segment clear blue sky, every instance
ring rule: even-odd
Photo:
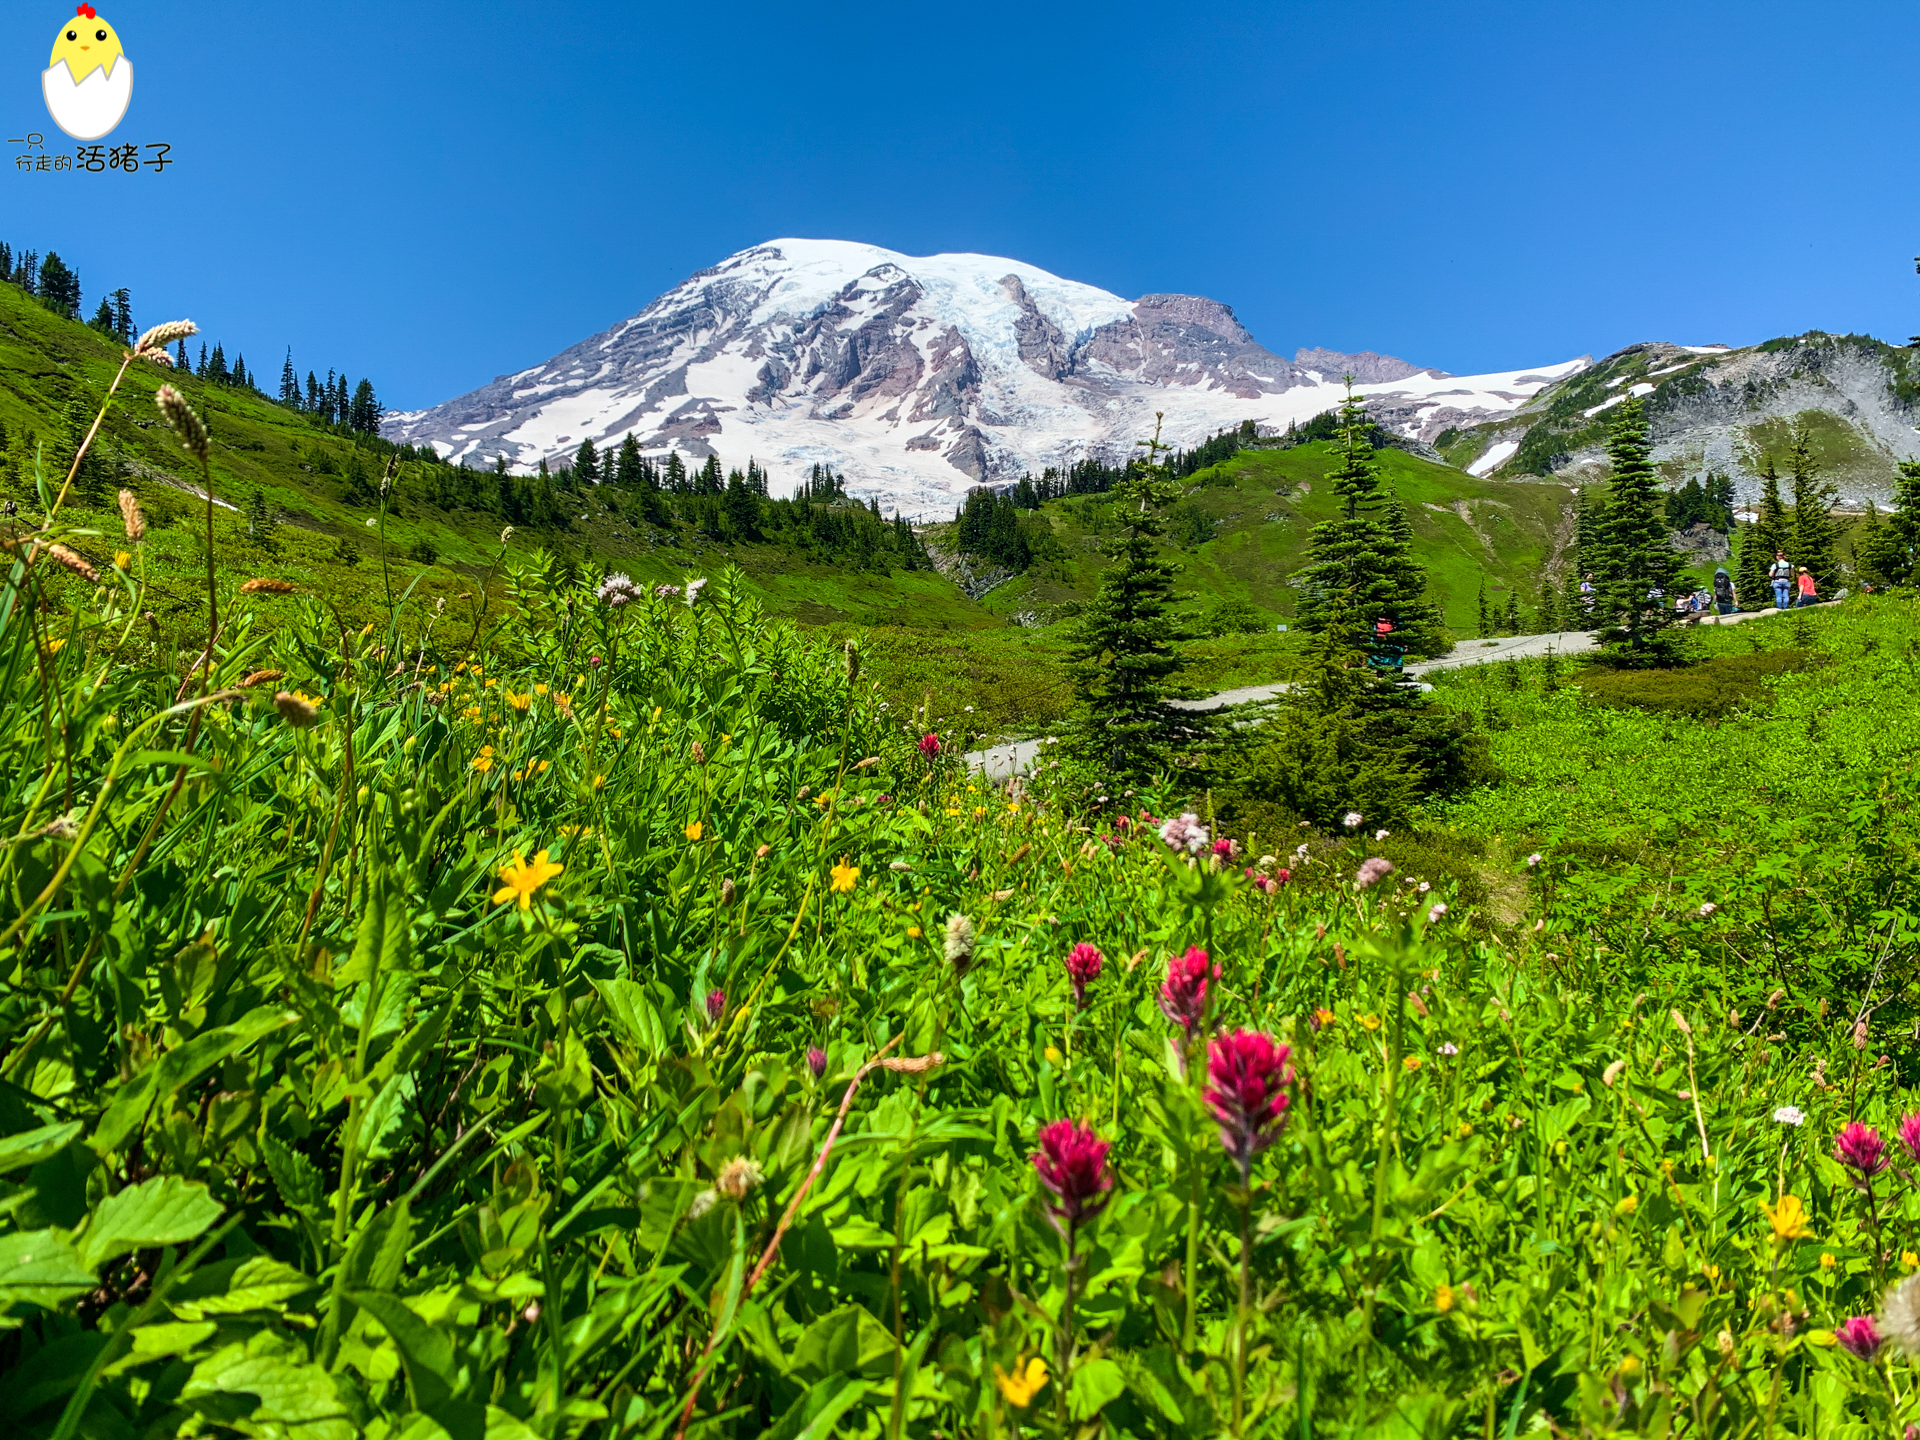
[[[129,285],[142,324],[188,314],[270,379],[290,342],[298,365],[370,374],[389,408],[425,406],[547,357],[734,251],[781,234],[856,239],[918,254],[967,250],[1013,257],[1125,295],[1179,290],[1224,300],[1269,348],[1375,349],[1462,373],[1550,362],[1647,339],[1739,343],[1815,327],[1902,340],[1920,330],[1920,147],[1915,144],[1916,11],[1896,3],[1316,4],[783,3],[677,4],[258,4],[96,0],[137,68],[133,106],[113,141],[170,141],[179,166],[162,176],[0,174],[0,239],[58,252],[81,271],[89,311],[102,289]],[[69,6],[15,0],[0,20],[5,138],[49,130],[37,78]]]

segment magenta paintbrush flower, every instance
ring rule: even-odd
[[[1104,958],[1101,951],[1089,943],[1081,942],[1075,945],[1066,957],[1065,966],[1074,991],[1076,1009],[1084,1009],[1086,1005],[1086,986],[1101,973]]]
[[[1220,976],[1219,966],[1211,964],[1206,951],[1193,946],[1182,956],[1170,959],[1159,995],[1160,1007],[1169,1020],[1180,1025],[1189,1036],[1205,1020],[1209,983]]]
[[[930,761],[937,758],[942,752],[942,744],[937,734],[930,732],[923,737],[918,743],[918,747],[923,757]]]
[[[724,989],[714,989],[706,995],[704,1003],[706,1013],[710,1022],[717,1023],[724,1016],[727,1006],[727,996]]]
[[[828,1059],[824,1050],[818,1047],[809,1047],[806,1053],[805,1059],[809,1070],[816,1079],[823,1078],[827,1067]]]
[[[1901,1144],[1916,1163],[1920,1163],[1920,1114],[1910,1114],[1902,1117],[1897,1132]]]
[[[1222,1144],[1241,1169],[1243,1183],[1249,1179],[1253,1156],[1276,1141],[1286,1120],[1293,1077],[1289,1047],[1263,1032],[1239,1030],[1213,1041],[1209,1049],[1209,1086],[1204,1097],[1218,1123]]]
[[[1091,1127],[1061,1119],[1042,1128],[1037,1136],[1041,1148],[1030,1157],[1043,1185],[1052,1197],[1046,1206],[1049,1220],[1062,1235],[1070,1236],[1071,1230],[1103,1209],[1114,1182],[1105,1165],[1110,1143],[1100,1140]]]
[[[1872,1318],[1867,1316],[1854,1316],[1835,1328],[1834,1333],[1835,1340],[1844,1348],[1862,1360],[1873,1360],[1883,1342]]]
[[[1836,1138],[1833,1152],[1835,1159],[1853,1169],[1864,1179],[1869,1179],[1887,1169],[1891,1163],[1885,1142],[1876,1130],[1857,1121],[1848,1122]]]

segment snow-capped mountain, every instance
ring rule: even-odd
[[[1183,447],[1250,420],[1268,432],[1335,406],[1347,373],[1385,421],[1415,439],[1507,416],[1548,385],[1587,366],[1586,357],[1543,368],[1461,378],[1384,356],[1302,349],[1292,363],[1260,346],[1222,303],[1188,295],[1148,295],[1134,302],[1012,260],[963,253],[919,258],[845,241],[781,239],[746,250],[682,283],[627,320],[541,364],[428,410],[388,416],[385,433],[485,467],[503,455],[516,470],[570,457],[587,438],[604,447],[633,434],[646,452],[699,459],[717,451],[729,466],[755,457],[779,484],[825,462],[845,474],[851,490],[917,517],[945,514],[968,488],[1088,457],[1124,458],[1164,412],[1163,439]]]

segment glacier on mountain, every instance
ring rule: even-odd
[[[664,294],[635,316],[545,362],[428,410],[388,416],[386,434],[480,466],[565,462],[585,440],[616,447],[630,433],[649,455],[676,450],[693,462],[717,452],[731,466],[755,457],[780,486],[822,462],[845,474],[850,491],[916,518],[944,516],[968,488],[1087,459],[1122,460],[1164,415],[1163,439],[1183,447],[1250,420],[1268,434],[1337,405],[1347,373],[1381,422],[1424,441],[1447,429],[1505,417],[1550,384],[1590,364],[1586,357],[1542,368],[1459,378],[1386,356],[1302,349],[1292,363],[1259,345],[1224,304],[1196,296],[1148,295],[1135,302],[1006,258],[966,254],[914,257],[856,242],[783,238],[743,251]]]

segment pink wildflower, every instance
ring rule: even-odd
[[[1862,1179],[1869,1179],[1887,1169],[1892,1159],[1887,1155],[1885,1142],[1876,1130],[1857,1121],[1848,1123],[1835,1139],[1834,1158],[1858,1172]]]
[[[1379,857],[1370,857],[1361,864],[1355,877],[1356,889],[1362,890],[1367,889],[1393,873],[1395,868],[1390,861]]]
[[[1065,966],[1074,991],[1076,1009],[1084,1009],[1086,1005],[1086,986],[1099,975],[1103,964],[1103,956],[1101,951],[1089,943],[1081,942],[1075,945],[1066,957]]]
[[[1209,982],[1220,977],[1220,967],[1211,963],[1206,951],[1193,946],[1182,956],[1169,959],[1164,981],[1159,993],[1160,1008],[1170,1021],[1180,1025],[1189,1037],[1203,1021],[1206,1013]]]
[[[1908,1153],[1916,1162],[1920,1164],[1920,1114],[1909,1114],[1902,1117],[1897,1132],[1898,1138]]]
[[[918,743],[918,748],[923,757],[930,761],[938,757],[942,752],[943,746],[937,734],[929,732]]]
[[[707,994],[704,1001],[705,1011],[710,1022],[717,1024],[724,1015],[727,1007],[727,996],[725,990],[717,988]]]
[[[1290,1098],[1288,1088],[1293,1078],[1289,1048],[1261,1031],[1237,1030],[1212,1042],[1209,1052],[1209,1077],[1212,1083],[1203,1096],[1217,1121],[1222,1145],[1239,1166],[1244,1184],[1248,1181],[1253,1156],[1275,1142],[1285,1121]]]
[[[816,1047],[809,1047],[806,1053],[806,1064],[813,1076],[817,1079],[824,1077],[827,1066],[827,1056],[823,1049]]]
[[[1100,1212],[1114,1183],[1105,1166],[1110,1143],[1100,1140],[1091,1127],[1061,1119],[1042,1128],[1037,1136],[1041,1148],[1030,1157],[1043,1185],[1053,1198],[1046,1205],[1048,1219],[1062,1235],[1070,1235],[1071,1229]]]
[[[1870,1361],[1874,1358],[1883,1342],[1872,1318],[1867,1316],[1853,1316],[1834,1329],[1835,1340],[1844,1348],[1860,1359]]]

